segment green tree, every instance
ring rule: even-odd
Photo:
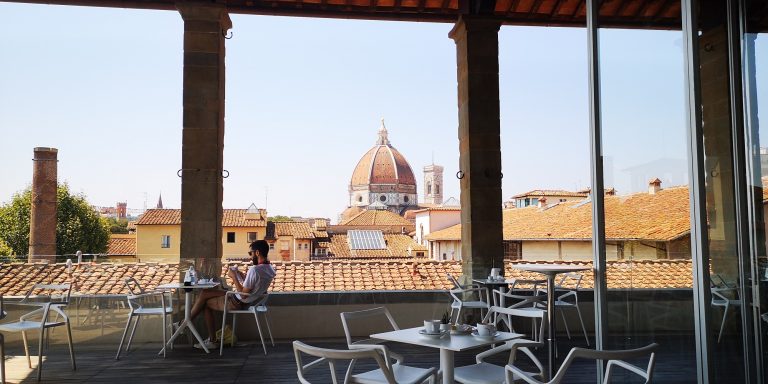
[[[115,234],[128,234],[129,232],[127,227],[128,225],[128,220],[124,219],[119,219],[112,217],[106,219],[108,225],[110,233]]]
[[[88,253],[102,253],[106,251],[109,238],[109,225],[87,202],[84,195],[72,195],[67,184],[59,184],[57,191],[57,226],[56,230],[57,254],[73,254],[78,250]],[[14,195],[9,203],[0,206],[0,240],[4,241],[11,249],[13,254],[24,255],[28,254],[29,242],[31,199],[31,188],[27,189]]]
[[[277,215],[268,218],[269,221],[277,222],[284,221],[292,221],[292,219],[290,217],[281,215]]]

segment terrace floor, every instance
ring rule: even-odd
[[[226,349],[223,357],[219,356],[217,351],[208,355],[187,345],[179,345],[164,358],[158,357],[159,343],[136,344],[128,354],[122,355],[119,361],[114,361],[115,345],[84,344],[75,345],[78,369],[74,372],[70,368],[68,353],[65,345],[51,343],[48,357],[44,357],[43,383],[107,383],[112,384],[141,382],[146,384],[165,383],[297,383],[295,362],[291,344],[286,340],[279,340],[274,347],[268,347],[268,355],[264,355],[260,344],[249,344]],[[662,345],[654,377],[654,383],[695,383],[695,357],[692,351],[682,351],[680,345],[688,345],[689,337],[669,336],[657,341]],[[36,371],[27,367],[22,347],[18,342],[7,347],[6,371],[8,383],[36,383]],[[406,356],[408,364],[422,367],[439,366],[438,350],[402,345],[393,345],[392,349]],[[580,361],[571,367],[565,383],[595,383],[595,363],[591,361]],[[342,340],[302,340],[308,343],[329,348],[346,348]],[[313,380],[318,383],[330,383],[330,375],[326,364],[314,371]],[[456,366],[472,364],[477,352],[456,353]],[[630,383],[639,382],[628,376],[619,377],[612,382]],[[493,362],[503,365],[508,356],[500,356]],[[373,367],[374,362],[361,362],[360,368]],[[571,347],[567,341],[561,344],[562,351]],[[544,362],[544,349],[536,352]],[[36,351],[36,344],[30,348]]]

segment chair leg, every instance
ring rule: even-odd
[[[261,341],[265,356],[267,353],[266,348],[260,323],[257,312],[254,312],[254,316]]]
[[[221,336],[219,341],[220,345],[220,356],[223,356],[224,334],[224,333],[226,322],[227,311],[226,304],[225,305],[222,319]],[[234,339],[234,328],[232,331],[233,337]],[[234,314],[233,317],[235,316]]]
[[[115,358],[115,360],[119,360],[120,355],[122,347],[129,329],[133,315],[133,314],[132,310],[128,317],[123,334],[122,335],[118,348]]]
[[[27,360],[29,369],[32,369],[30,356],[29,351],[27,336],[25,331],[22,331],[22,337],[24,345],[25,353]]]
[[[165,313],[163,313],[162,318],[162,330],[163,344],[161,345],[165,346],[167,342],[167,317]],[[168,348],[163,347],[163,356],[165,359],[166,355],[166,349]]]
[[[563,320],[564,327],[566,331],[568,339],[570,340],[571,338],[571,336],[566,318],[562,309],[556,309],[556,311],[559,311]]]
[[[5,354],[4,341],[4,337],[1,333],[0,336],[0,384],[6,384],[5,363]]]
[[[74,353],[72,336],[70,322],[68,318],[67,317],[66,323],[67,329],[67,333],[69,346],[69,350],[71,358],[72,369],[76,371],[75,353]]]
[[[583,333],[588,347],[589,345],[590,347],[589,339],[587,335],[586,329],[583,320],[582,315],[578,306],[577,304],[575,307],[577,311],[578,316],[582,327]]]
[[[268,312],[264,312],[264,315],[266,323],[270,338],[271,342],[271,344],[274,348],[274,340],[272,334],[271,329]]]
[[[46,335],[45,329],[41,329],[39,337],[38,350],[37,382],[41,381],[42,367],[43,362],[42,358],[42,354],[44,345],[45,333]]]
[[[237,315],[236,313],[234,314],[232,314],[232,329],[233,335],[234,335],[236,327],[236,323]],[[234,336],[231,340],[231,347],[234,347],[235,343]]]
[[[729,309],[729,305],[726,305],[724,308],[723,317],[721,323],[720,331],[719,334],[718,339],[718,343],[720,343],[724,329],[724,327],[728,313]]]
[[[136,318],[130,335],[126,347],[126,352],[128,352],[137,328],[138,328],[138,324],[140,320],[141,316],[136,316]]]

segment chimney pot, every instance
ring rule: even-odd
[[[653,179],[654,180],[649,181],[648,190],[650,195],[654,195],[655,194],[659,191],[661,190],[661,180],[657,178]]]

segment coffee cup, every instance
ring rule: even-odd
[[[478,323],[476,327],[478,336],[490,336],[496,333],[496,328],[493,324],[489,323]]]
[[[424,329],[426,333],[439,333],[440,331],[440,325],[441,321],[439,320],[424,320]]]

